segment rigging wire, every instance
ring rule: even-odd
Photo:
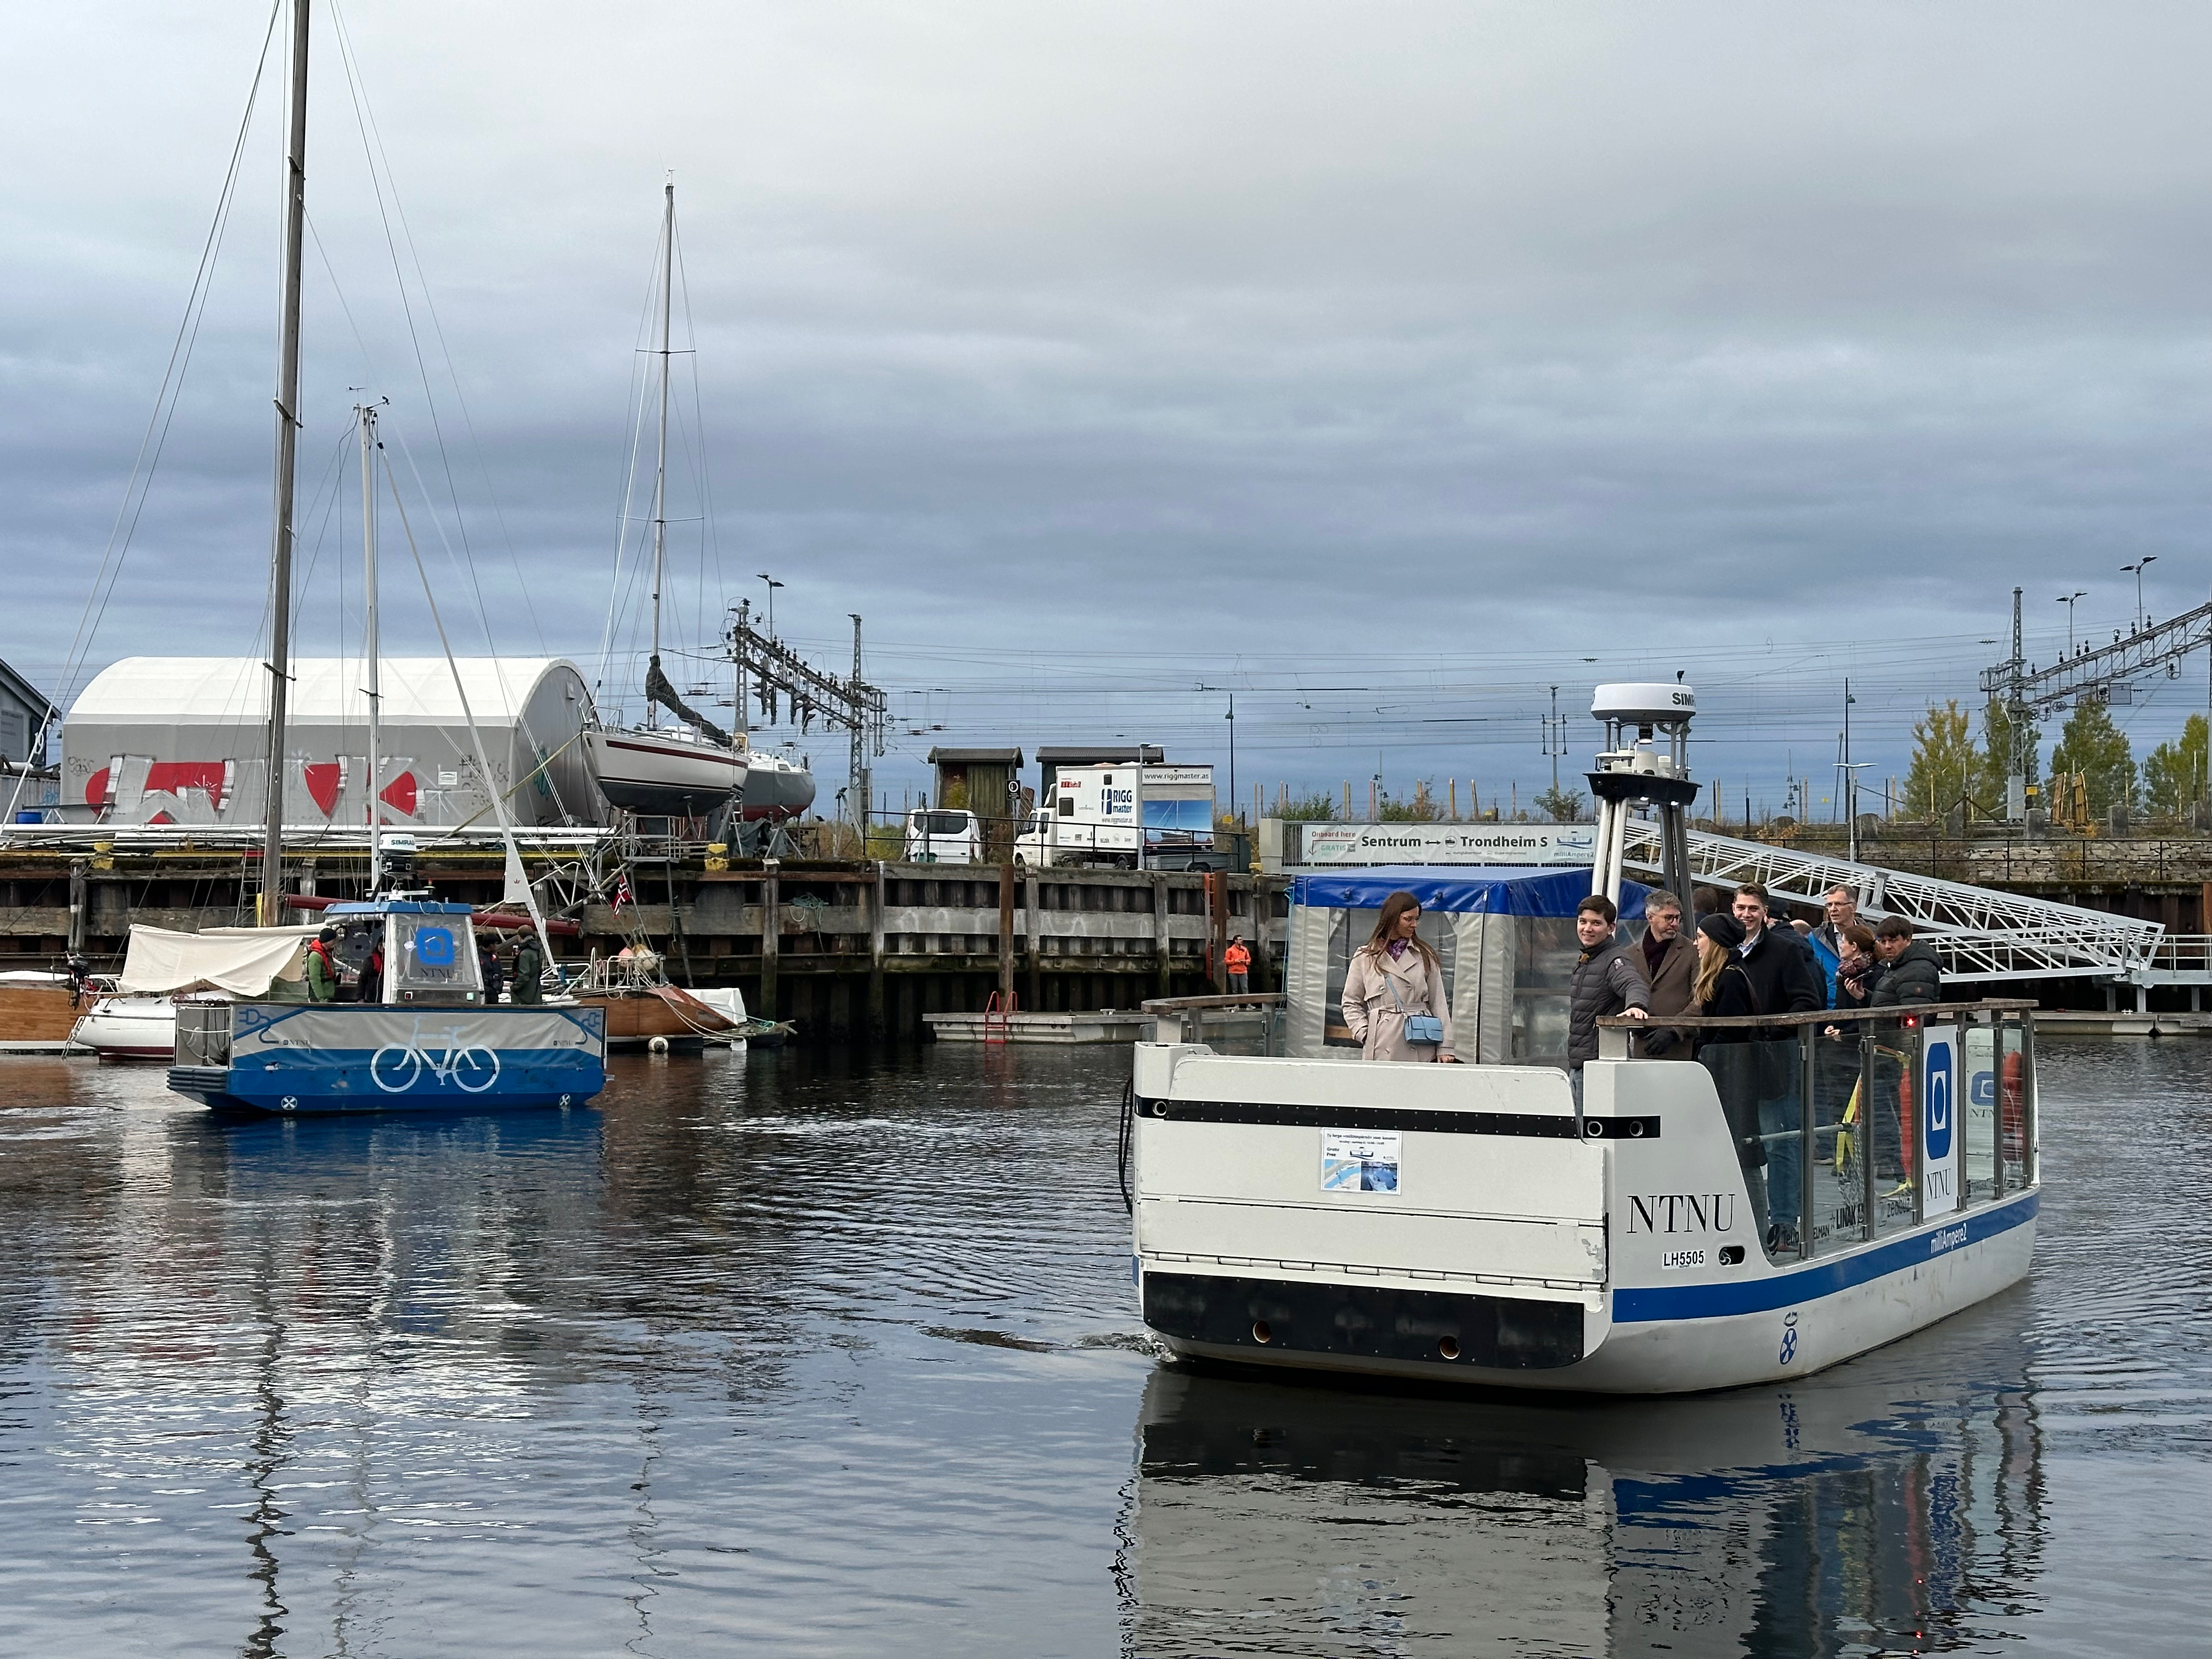
[[[334,27],[408,329],[463,549],[471,550],[467,571],[489,649],[497,654],[454,477],[400,262],[398,241],[404,240],[427,317],[442,354],[453,398],[484,478],[486,493],[507,547],[524,606],[544,655],[551,654],[499,501],[452,355],[380,133],[338,0],[330,0]],[[393,237],[392,219],[397,216],[400,236]]]
[[[703,589],[708,559],[712,558],[718,601],[727,594],[728,585],[721,563],[717,514],[714,501],[698,370],[696,329],[690,301],[688,275],[679,228],[674,252],[679,289],[683,298],[686,337],[691,355],[690,373],[696,453],[696,477],[694,483],[699,493],[704,525],[699,585]],[[702,591],[698,600],[702,624],[708,615]],[[743,711],[739,711],[738,724],[748,725]],[[719,610],[715,617],[718,636],[720,632]]]
[[[593,686],[595,696],[604,689],[611,670],[614,637],[618,617],[623,611],[622,580],[634,505],[638,452],[641,444],[645,410],[645,384],[647,378],[638,359],[643,353],[643,343],[649,337],[653,296],[659,289],[660,237],[655,236],[653,271],[647,285],[633,351],[634,371],[631,379],[631,410],[624,423],[630,428],[621,501],[617,516],[615,560],[610,576],[609,608],[603,632],[599,678]]]
[[[236,198],[236,187],[268,61],[269,50],[283,0],[273,0],[262,45],[216,204],[149,422],[137,453],[57,686],[29,754],[43,755],[55,718],[75,699],[78,675],[111,601],[166,446],[205,313],[224,235]],[[32,769],[27,765],[19,777],[7,817],[10,823]]]

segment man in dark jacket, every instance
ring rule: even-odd
[[[1916,941],[1911,923],[1904,917],[1893,915],[1885,919],[1875,930],[1875,953],[1882,965],[1868,1002],[1870,1008],[1931,1004],[1941,1000],[1941,963],[1931,947]]]
[[[1737,951],[1762,1013],[1813,1012],[1825,1006],[1810,968],[1808,951],[1791,928],[1788,939],[1771,927],[1769,900],[1765,889],[1753,882],[1737,888],[1731,908],[1735,917],[1745,930],[1746,940]],[[1771,1036],[1787,1037],[1790,1028],[1777,1028]]]
[[[1638,951],[1616,939],[1617,908],[1603,895],[1593,895],[1581,901],[1576,919],[1580,953],[1571,980],[1568,1062],[1578,1100],[1583,1065],[1598,1056],[1598,1018],[1625,1013],[1639,1019],[1648,1016],[1651,993],[1638,963]]]
[[[1802,1124],[1797,1043],[1801,1028],[1780,1026],[1761,1031],[1759,1123],[1762,1135],[1792,1135],[1792,1139],[1768,1141],[1767,1194],[1771,1221],[1765,1242],[1771,1255],[1798,1254],[1803,1158],[1796,1134]],[[1754,882],[1737,888],[1731,908],[1747,937],[1737,953],[1762,1015],[1814,1012],[1824,1006],[1807,949],[1791,927],[1771,927],[1766,890]]]
[[[1695,1014],[1696,950],[1682,931],[1683,915],[1680,899],[1664,890],[1650,893],[1644,902],[1646,925],[1639,951],[1650,994],[1649,1009],[1655,1019],[1668,1015]],[[1641,1052],[1646,1058],[1692,1059],[1692,1047],[1686,1031],[1656,1028],[1644,1037]]]

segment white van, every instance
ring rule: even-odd
[[[981,862],[983,851],[981,825],[976,815],[964,809],[918,808],[907,814],[905,834],[905,859],[910,862],[933,862],[964,865]]]

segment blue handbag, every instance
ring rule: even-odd
[[[1385,967],[1382,970],[1386,986],[1402,1018],[1406,1039],[1409,1042],[1441,1046],[1443,1040],[1443,1028],[1441,1018],[1432,1014],[1413,1015],[1407,1013],[1396,991],[1395,983]]]

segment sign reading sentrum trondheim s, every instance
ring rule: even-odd
[[[1297,863],[1305,866],[1431,864],[1483,866],[1589,866],[1595,862],[1596,827],[1584,824],[1451,824],[1404,823],[1357,824],[1310,823],[1304,824]]]

